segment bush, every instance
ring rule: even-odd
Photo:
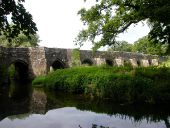
[[[45,76],[41,76],[37,77],[37,78],[33,80],[32,85],[35,87],[43,87],[43,85],[45,80]]]
[[[33,81],[33,85],[40,84],[47,88],[51,89],[60,90],[76,93],[83,93],[93,97],[108,98],[118,102],[128,103],[135,102],[146,102],[151,103],[170,102],[170,83],[169,85],[170,79],[169,80],[170,72],[170,68],[158,68],[154,67],[142,68],[138,68],[134,69],[130,67],[113,67],[103,66],[101,67],[79,67],[67,69],[60,69],[47,75],[46,77],[38,77]]]

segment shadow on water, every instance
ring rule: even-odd
[[[66,94],[58,92],[58,93],[54,95],[54,92],[53,95],[47,91],[46,92],[48,96],[47,102],[48,100],[47,106],[47,110],[52,109],[58,107],[75,107],[80,110],[93,111],[91,112],[99,113],[103,113],[107,114],[111,116],[114,115],[119,117],[123,119],[130,118],[128,119],[132,119],[136,122],[139,122],[144,119],[148,120],[146,121],[148,122],[152,121],[155,122],[164,121],[166,128],[170,128],[170,120],[168,119],[170,116],[170,105],[156,105],[142,104],[130,105],[116,104],[108,100],[103,101],[98,99],[88,99],[81,95],[78,95]],[[98,128],[96,127],[104,128],[108,128],[110,127],[100,126],[102,125],[98,126],[97,124],[92,124],[92,128]],[[78,127],[82,128],[81,126]]]
[[[50,110],[59,108],[70,107],[74,107],[82,111],[89,111],[97,113],[106,114],[110,116],[116,116],[122,119],[132,119],[136,122],[140,122],[140,121],[145,119],[148,122],[152,121],[155,122],[163,121],[166,126],[166,128],[170,128],[170,123],[169,119],[170,115],[170,106],[168,105],[149,105],[145,104],[139,105],[130,105],[116,104],[109,101],[108,100],[102,101],[98,99],[89,99],[85,97],[82,95],[75,95],[67,93],[59,92],[50,92],[46,90],[40,89],[31,89],[31,87],[30,83],[24,84],[18,83],[14,83],[9,86],[9,87],[5,89],[1,89],[0,96],[0,120],[4,119],[6,117],[10,116],[11,119],[20,118],[24,118],[28,117],[31,113],[41,114],[45,114]],[[96,124],[92,124],[91,127],[94,128],[110,128],[108,127]],[[77,126],[80,128],[85,128],[80,125]],[[25,115],[15,116],[16,115],[20,115],[18,114],[23,114]]]
[[[31,87],[30,82],[12,81],[11,80],[10,85],[1,87],[0,90],[0,120],[1,120],[6,117],[12,115],[20,114],[25,113],[29,111],[29,107],[30,95]]]

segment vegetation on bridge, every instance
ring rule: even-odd
[[[134,69],[130,67],[111,67],[104,66],[100,67],[80,67],[67,69],[63,69],[50,73],[46,76],[36,78],[33,82],[33,86],[42,86],[46,88],[55,90],[64,91],[69,91],[69,92],[85,94],[92,97],[98,97],[104,99],[106,98],[111,99],[117,102],[130,103],[140,102],[157,103],[168,103],[170,100],[170,84],[169,86],[170,78],[169,80],[170,72],[170,68],[162,67],[154,67],[142,68],[142,67]]]

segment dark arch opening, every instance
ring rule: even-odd
[[[139,60],[137,60],[137,65],[140,66],[141,66],[141,64]]]
[[[90,59],[86,59],[82,61],[82,64],[89,65],[89,66],[93,65],[93,63]]]
[[[111,66],[113,66],[113,61],[111,60],[106,60],[106,65]]]
[[[149,58],[148,62],[151,67],[152,63],[152,62]]]
[[[53,62],[51,66],[52,66],[53,70],[61,69],[65,68],[64,62],[63,64],[61,61],[57,60]]]
[[[11,79],[12,79],[23,82],[28,80],[29,78],[28,68],[28,64],[23,61],[19,60],[16,61],[11,63],[8,69],[9,77]]]

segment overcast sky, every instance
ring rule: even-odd
[[[83,7],[89,8],[89,7],[95,3],[89,3],[91,2],[95,2],[95,0],[93,1],[90,0],[85,3],[84,4],[84,0],[47,0],[49,1],[43,0],[26,0],[25,4],[24,4],[27,10],[33,15],[33,19],[34,21],[37,25],[38,29],[38,33],[40,37],[41,43],[40,41],[40,46],[52,47],[67,48],[74,48],[76,47],[74,42],[73,42],[76,36],[83,26],[80,20],[80,18],[77,14],[78,10],[79,10]],[[129,30],[125,34],[121,34],[121,35],[118,40],[125,40],[129,42],[129,43],[133,43],[135,41],[139,38],[145,36],[149,32],[149,28],[141,23],[135,27],[132,25]],[[88,43],[81,49],[90,49],[92,44]]]

